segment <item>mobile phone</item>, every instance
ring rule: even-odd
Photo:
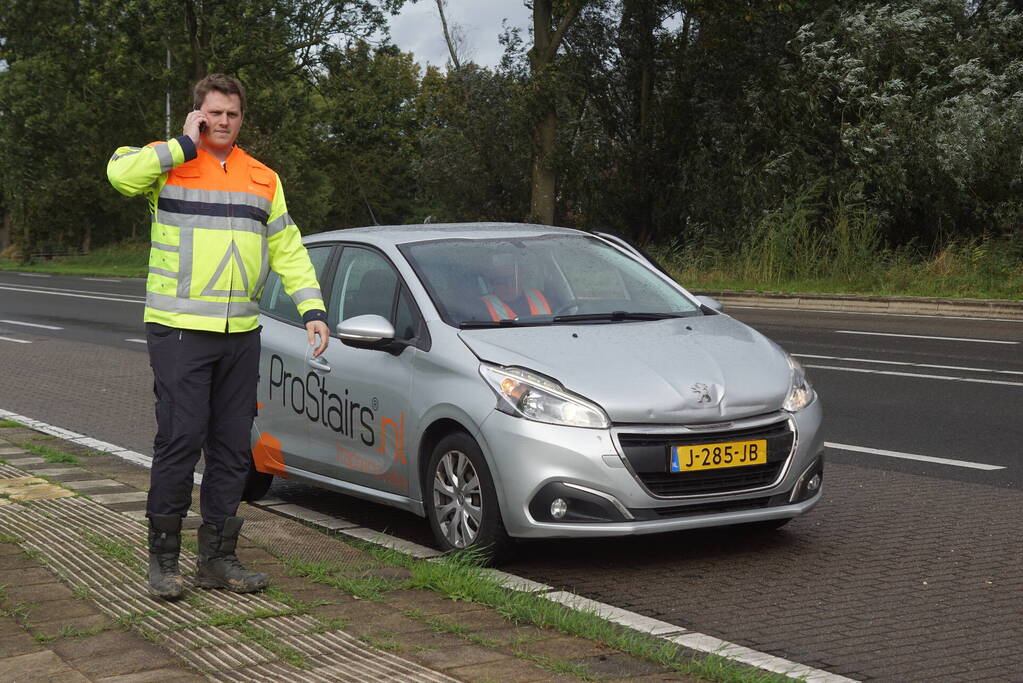
[[[202,134],[206,132],[206,127],[207,127],[205,122],[200,122],[199,126],[199,130],[200,134]],[[194,107],[194,111],[198,111],[202,108],[198,105]]]

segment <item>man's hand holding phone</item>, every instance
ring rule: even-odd
[[[197,146],[199,143],[201,134],[205,132],[207,123],[206,115],[201,109],[197,108],[187,114],[183,129],[183,133],[189,136]]]

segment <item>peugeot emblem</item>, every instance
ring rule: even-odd
[[[697,383],[689,387],[691,391],[699,396],[697,403],[711,403],[712,399],[710,387],[704,383]]]

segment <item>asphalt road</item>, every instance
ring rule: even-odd
[[[729,529],[617,540],[553,541],[525,544],[509,571],[750,647],[855,678],[889,680],[1023,680],[1023,555],[1019,522],[1023,506],[1023,414],[1023,322],[730,308],[727,312],[762,331],[802,360],[825,406],[828,459],[824,500],[814,511],[772,534],[752,536]],[[153,430],[151,382],[141,321],[143,282],[0,274],[0,407],[149,454]],[[429,545],[426,523],[408,514],[283,481],[272,494]]]

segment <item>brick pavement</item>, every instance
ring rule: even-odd
[[[134,520],[145,503],[134,492],[148,484],[148,472],[116,458],[20,428],[0,427],[0,484],[0,681],[326,680],[491,681],[605,680],[610,681],[697,681],[652,663],[614,651],[599,643],[511,621],[486,606],[447,599],[430,591],[404,588],[409,571],[387,565],[339,539],[259,509],[245,506],[241,515],[247,519],[239,552],[244,562],[275,577],[271,590],[244,597],[222,591],[190,590],[183,601],[171,603],[149,599],[144,588],[144,527]],[[53,463],[17,447],[28,441],[80,457],[81,465]],[[186,572],[194,567],[194,530],[199,518],[188,517],[181,564]],[[363,600],[337,586],[363,583],[380,588],[377,597]],[[328,569],[352,584],[324,584],[316,569]],[[90,497],[68,496],[71,487]]]
[[[1023,492],[855,466],[828,464],[824,501],[811,513],[770,534],[751,534],[725,529],[628,539],[535,544],[526,562],[505,567],[514,573],[759,650],[852,678],[893,681],[1023,680]]]

